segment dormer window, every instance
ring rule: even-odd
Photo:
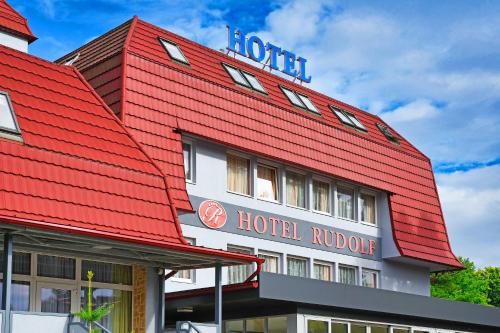
[[[285,94],[292,104],[301,108],[319,114],[321,113],[319,111],[308,97],[302,94],[281,86],[280,88],[281,88],[284,94]]]
[[[9,95],[5,92],[0,92],[0,132],[5,132],[11,134],[19,135],[20,131],[15,115],[10,99]]]
[[[346,125],[365,132],[367,131],[366,127],[359,121],[355,115],[347,111],[339,109],[333,106],[330,106],[331,109],[335,114],[341,121],[343,123]]]
[[[176,61],[180,62],[184,64],[189,65],[189,62],[182,52],[177,44],[173,42],[160,38],[158,38],[170,57],[171,58]]]
[[[228,73],[237,84],[244,86],[251,89],[262,93],[267,94],[265,89],[256,76],[252,74],[234,67],[227,64],[223,64],[223,66]]]
[[[79,58],[80,57],[80,53],[76,53],[78,54],[74,55],[66,60],[64,63],[64,65],[68,66],[72,66]]]
[[[399,139],[390,131],[388,127],[380,123],[376,123],[376,125],[379,129],[389,141],[395,144],[399,144]]]

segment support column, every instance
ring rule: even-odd
[[[159,333],[163,333],[165,326],[165,290],[165,271],[163,268],[159,268],[158,271],[158,306],[157,323],[157,327],[156,332]]]
[[[5,316],[3,320],[4,322],[4,332],[9,333],[11,330],[11,316],[10,312],[11,308],[12,266],[13,252],[13,247],[12,234],[6,233],[4,237],[3,269],[2,302],[1,306],[4,311]]]
[[[215,323],[217,326],[217,333],[221,333],[222,329],[222,265],[218,262],[215,267],[215,289],[214,287],[215,293]]]

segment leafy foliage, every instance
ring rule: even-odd
[[[435,297],[467,302],[476,304],[500,306],[500,268],[488,267],[484,269],[477,269],[474,263],[470,260],[466,258],[458,258],[464,266],[463,270],[447,272],[431,273],[431,294]]]

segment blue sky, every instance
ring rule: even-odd
[[[310,87],[381,116],[432,159],[444,212],[455,254],[470,257],[481,266],[490,265],[500,266],[500,109],[500,2],[496,1],[274,1],[233,1],[99,0],[95,1],[71,0],[10,0],[11,4],[28,18],[33,31],[40,39],[29,48],[31,53],[50,60],[55,59],[136,15],[144,19],[216,49],[226,47],[226,23],[258,34],[264,39],[294,51],[308,59],[309,70],[313,78]]]

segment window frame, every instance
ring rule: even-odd
[[[309,177],[308,177],[306,172],[304,171],[293,168],[285,168],[284,173],[284,187],[285,185],[284,192],[284,196],[285,194],[284,201],[286,206],[289,207],[304,210],[309,210],[309,205],[308,201],[309,195]],[[288,203],[288,173],[290,173],[301,176],[304,178],[304,207],[298,206]]]
[[[247,155],[237,152],[230,150],[226,151],[226,191],[229,193],[243,196],[252,198],[254,193],[254,170],[253,172],[254,166],[254,162],[252,158]],[[238,192],[229,190],[228,176],[229,176],[228,169],[228,154],[238,158],[245,159],[248,161],[248,171],[247,175],[248,179],[248,194]]]
[[[275,252],[267,251],[263,250],[259,250],[257,254],[257,255],[260,259],[260,255],[277,258],[277,273],[273,273],[276,274],[281,274],[282,272],[282,259],[283,255],[279,253]]]
[[[311,99],[307,95],[297,92],[294,90],[286,87],[282,85],[279,85],[279,86],[283,93],[292,105],[313,114],[321,116],[321,112],[314,104]],[[300,96],[307,99],[311,104],[314,108],[314,109],[309,108],[306,103],[304,103],[302,98]],[[300,104],[295,103],[287,92],[290,92],[290,94],[294,95]]]
[[[229,244],[230,243],[226,244],[226,250],[227,252],[238,253],[248,254],[252,255],[255,254],[255,249],[251,247]],[[231,274],[230,275],[231,269],[237,269],[245,267],[245,268],[250,270],[248,275],[247,278],[250,276],[253,266],[252,264],[242,264],[244,265],[230,266],[227,269],[227,284],[236,284],[244,282],[245,281],[235,282],[231,282],[230,278]],[[235,250],[237,251],[233,251],[233,249]]]
[[[358,204],[357,202],[358,210],[358,221],[363,224],[368,226],[377,227],[378,227],[378,209],[377,204],[378,202],[377,197],[377,193],[364,188],[360,188],[357,192]],[[362,194],[372,196],[374,199],[374,223],[371,223],[362,219],[362,209],[363,209],[361,201],[362,201],[361,196]]]
[[[309,266],[310,260],[309,258],[295,255],[288,255],[287,253],[286,258],[286,275],[288,276],[304,278],[310,278],[311,274],[310,273],[310,268]],[[305,262],[305,276],[290,275],[289,272],[289,265],[288,261],[289,259],[293,259],[303,261]]]
[[[346,127],[352,128],[358,131],[363,133],[367,133],[368,131],[365,125],[358,119],[354,113],[345,110],[335,106],[331,105],[329,105],[329,107],[334,114],[339,120],[342,124],[348,126]],[[355,119],[361,126],[361,127],[357,125],[354,121],[352,121],[351,117]],[[342,114],[343,116],[347,118],[348,121],[345,121],[338,113]]]
[[[0,90],[0,95],[2,95],[5,97],[7,104],[15,129],[10,129],[12,128],[5,127],[0,124],[0,133],[4,133],[8,135],[12,135],[16,137],[21,137],[22,133],[18,123],[16,114],[14,110],[10,96],[10,94],[6,91]]]
[[[78,52],[78,53],[69,58],[66,59],[63,64],[65,66],[73,66],[74,63],[78,60],[80,56],[80,52]]]
[[[282,179],[280,169],[278,166],[274,166],[273,163],[264,162],[260,161],[257,161],[256,165],[255,180],[256,185],[255,186],[255,195],[258,200],[266,201],[267,202],[281,204],[281,197],[280,199],[281,193],[281,181]],[[276,200],[269,199],[262,197],[259,196],[258,173],[258,168],[261,166],[265,168],[272,169],[276,170],[275,171],[276,181]]]
[[[332,180],[327,178],[316,175],[313,175],[311,179],[310,194],[311,199],[310,202],[311,207],[310,207],[312,212],[328,216],[334,216],[335,214],[334,206],[335,204],[333,197],[332,197],[335,192],[334,189],[334,185],[332,184]],[[315,181],[323,183],[328,184],[329,188],[329,193],[328,191],[329,198],[328,203],[329,201],[329,211],[327,212],[322,211],[314,209],[314,183]]]
[[[385,136],[388,141],[395,145],[400,146],[400,139],[390,130],[388,126],[380,122],[377,122],[376,125],[380,132]]]
[[[167,53],[171,60],[180,64],[190,67],[190,63],[188,59],[184,54],[178,44],[172,41],[167,39],[160,36],[158,36],[158,39],[160,43]],[[177,58],[173,56],[165,45],[164,43],[170,44],[171,45],[177,48],[179,52],[182,56],[184,59],[182,60]]]
[[[352,222],[358,222],[359,220],[357,217],[357,194],[356,187],[350,184],[340,182],[335,184],[335,216],[336,218]],[[352,218],[343,217],[339,215],[339,201],[338,196],[339,188],[347,189],[352,190]]]
[[[335,264],[333,263],[321,260],[318,260],[314,259],[313,262],[313,271],[311,277],[312,278],[317,280],[324,281],[333,282],[335,279],[335,274],[334,272],[335,268]],[[314,275],[314,271],[315,265],[330,267],[330,278],[329,280],[325,280],[319,279],[315,276]]]
[[[342,283],[344,284],[357,286],[360,284],[359,279],[359,267],[357,266],[347,264],[339,263],[338,268],[339,273],[338,274],[338,283]],[[342,268],[345,268],[354,269],[355,273],[355,280],[353,284],[345,283],[340,281],[340,272]]]
[[[368,268],[361,267],[361,286],[374,289],[380,289],[380,271]],[[366,272],[371,273],[375,273],[375,287],[365,286],[363,280],[363,273],[365,273]]]
[[[225,62],[221,62],[222,66],[226,72],[237,86],[242,87],[251,91],[259,93],[267,96],[268,93],[264,86],[260,81],[256,75],[247,71]],[[244,82],[244,83],[237,81],[231,73],[229,69],[232,69],[239,73]],[[247,75],[252,76],[259,84],[262,90],[255,88],[250,81],[246,76]]]
[[[194,141],[189,139],[182,139],[182,146],[183,162],[184,170],[185,172],[184,157],[184,145],[189,145],[190,147],[190,162],[189,160],[191,174],[189,180],[185,175],[185,179],[186,183],[195,184],[196,184],[195,157],[195,151],[196,153],[195,145]]]
[[[268,93],[264,86],[257,77],[256,75],[244,70],[240,70],[243,76],[247,81],[250,85],[252,89],[253,90],[263,94],[268,95]],[[259,89],[253,86],[251,82],[246,76],[247,75],[252,76],[259,84],[262,89],[262,90]]]

